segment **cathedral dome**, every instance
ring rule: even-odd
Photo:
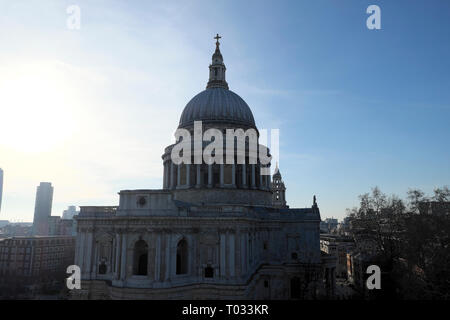
[[[184,109],[181,116],[179,126],[180,128],[193,125],[195,121],[214,122],[227,123],[255,128],[255,123],[253,115],[248,105],[240,96],[228,89],[223,87],[211,87],[201,92],[191,99]]]
[[[212,57],[212,61],[209,67],[209,80],[206,89],[198,94],[187,104],[182,113],[179,124],[179,128],[185,128],[193,125],[195,121],[212,122],[230,124],[240,126],[244,129],[249,127],[256,129],[254,118],[252,113],[246,102],[237,94],[229,90],[225,77],[226,69],[219,46],[220,44],[218,40],[221,38],[218,34],[216,37],[216,49]]]

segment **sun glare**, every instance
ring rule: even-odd
[[[45,62],[37,64],[18,65],[0,69],[2,74],[0,81],[0,146],[6,146],[24,152],[43,152],[48,151],[64,142],[71,134],[74,128],[73,88],[71,88],[70,74],[63,64],[56,62]]]

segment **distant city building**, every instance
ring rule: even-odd
[[[3,189],[3,176],[4,174],[2,169],[0,167],[0,214],[1,212],[2,201]]]
[[[75,244],[75,237],[69,237],[59,236],[55,237],[41,236],[33,236],[29,237],[16,237],[0,239],[0,296],[7,296],[13,289],[24,289],[24,286],[35,284],[40,285],[50,282],[59,281],[62,288],[64,278],[66,277],[66,270],[68,266],[74,264]]]
[[[76,206],[69,206],[68,209],[63,211],[62,219],[73,219],[74,216],[79,214],[79,211],[76,210]]]
[[[321,221],[320,226],[320,231],[323,233],[329,233],[336,229],[336,228],[338,225],[338,219],[332,218],[327,218],[323,221]]]
[[[53,188],[50,182],[41,182],[37,189],[35,208],[33,223],[33,235],[48,235],[48,220],[51,215],[53,195]]]
[[[339,222],[336,228],[336,233],[343,236],[349,236],[351,235],[350,228],[350,219],[349,217],[345,217],[341,222]]]
[[[75,224],[75,220],[71,219],[63,219],[59,216],[50,216],[48,219],[48,235],[51,236],[75,236],[76,234]]]
[[[1,228],[9,224],[9,221],[7,220],[0,220],[0,228]]]
[[[9,223],[0,228],[0,238],[4,238],[18,236],[31,236],[32,234],[32,223]]]
[[[353,238],[331,234],[320,234],[320,247],[323,252],[333,255],[337,258],[336,263],[336,276],[342,278],[347,278],[347,254],[355,248],[355,244]]]
[[[48,219],[48,231],[47,235],[52,236],[54,236],[59,235],[60,231],[60,225],[61,217],[57,216],[50,216]]]

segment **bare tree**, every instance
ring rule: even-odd
[[[419,204],[422,202],[428,201],[428,198],[426,197],[424,192],[418,189],[409,189],[407,193],[408,204],[408,208],[411,212],[415,213],[419,213]]]
[[[447,268],[450,263],[450,216],[446,214],[419,214],[419,205],[429,201],[434,201],[442,203],[436,207],[445,207],[450,199],[450,189],[446,186],[441,188],[435,188],[433,197],[427,197],[424,192],[418,189],[410,189],[407,193],[407,203],[396,196],[386,196],[377,187],[373,188],[371,193],[366,193],[360,196],[360,208],[347,209],[347,213],[351,222],[351,231],[354,235],[356,242],[370,241],[376,244],[377,252],[384,262],[384,271],[388,271],[398,294],[400,298],[445,299],[450,299],[450,275]]]
[[[445,186],[441,188],[435,188],[434,191],[434,196],[431,198],[435,201],[441,202],[445,202],[450,201],[450,189],[447,187],[449,186]]]

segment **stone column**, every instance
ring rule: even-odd
[[[257,259],[256,250],[255,251],[256,247],[256,238],[254,233],[253,232],[251,236],[252,240],[252,250],[251,248],[252,256],[252,266],[255,265],[256,259]]]
[[[120,273],[120,263],[121,251],[122,239],[120,234],[117,234],[116,237],[116,245],[115,268],[115,274],[114,278],[117,279],[119,279]]]
[[[223,164],[219,164],[220,170],[220,187],[223,187],[224,185],[224,166]]]
[[[212,188],[212,183],[213,179],[212,174],[213,176],[212,168],[212,164],[211,164],[209,165],[208,166],[208,187],[211,188]]]
[[[77,238],[78,252],[78,257],[76,261],[75,260],[75,264],[79,266],[81,270],[82,275],[84,271],[84,262],[85,264],[84,254],[85,240],[84,242],[85,235],[83,232],[79,232],[78,239]]]
[[[157,235],[156,246],[156,250],[155,257],[156,255],[155,262],[155,278],[154,276],[155,281],[159,281],[160,280],[160,276],[161,258],[161,235],[159,232]]]
[[[196,187],[199,188],[201,187],[201,166],[202,165],[198,164],[196,166],[196,179],[197,179],[196,183]]]
[[[263,175],[261,173],[262,165],[260,165],[259,176],[259,187],[260,189],[264,189],[263,182]]]
[[[165,280],[168,280],[170,276],[171,272],[171,236],[170,234],[166,234],[166,245],[165,250],[166,248],[165,257]]]
[[[175,173],[175,168],[173,163],[171,160],[170,165],[170,188],[173,189],[174,189],[175,185],[175,179],[174,181]]]
[[[186,165],[186,184],[189,188],[190,184],[190,175],[191,177],[190,170],[190,164],[186,164],[185,167]]]
[[[247,255],[247,243],[246,234],[241,232],[239,236],[241,241],[240,251],[241,253],[241,276],[246,274],[247,268],[247,264],[248,260]]]
[[[94,276],[97,272],[99,256],[98,258],[98,249],[99,243],[95,241],[93,242],[95,246],[94,248],[94,252],[93,267],[90,271],[91,271],[91,275],[94,274]]]
[[[221,277],[225,277],[226,273],[226,234],[222,233],[220,235],[220,275]]]
[[[92,237],[93,239],[92,231],[89,231],[87,234],[87,239],[86,243],[87,247],[86,268],[85,273],[86,271],[86,275],[88,275],[90,280],[90,275],[92,268],[92,248],[93,244]]]
[[[229,239],[229,273],[230,277],[234,277],[235,275],[235,234],[231,233],[228,235]]]
[[[168,166],[167,162],[164,162],[164,174],[163,185],[163,189],[167,189],[168,187],[168,180],[169,176],[168,171]]]
[[[121,236],[122,240],[121,259],[120,278],[121,280],[125,280],[127,275],[126,273],[127,269],[127,247],[126,234],[122,234]]]
[[[163,162],[163,189],[167,188],[166,187],[166,166],[164,162],[164,159]]]
[[[254,189],[256,188],[255,175],[255,164],[251,164],[251,188]]]
[[[166,172],[166,187],[167,189],[170,188],[170,167],[169,162],[166,162],[165,166]]]
[[[176,186],[179,187],[181,182],[181,164],[180,164],[178,165],[177,166],[177,182]]]
[[[252,240],[251,235],[250,233],[246,235],[246,239],[247,243],[246,242],[247,252],[247,263],[248,269],[246,270],[251,270],[252,260],[253,262],[252,249]]]
[[[242,183],[243,187],[246,187],[247,185],[247,180],[246,182],[247,177],[246,170],[246,165],[245,163],[241,165],[242,167]]]
[[[236,165],[234,162],[232,165],[232,186],[235,187],[236,187]]]

